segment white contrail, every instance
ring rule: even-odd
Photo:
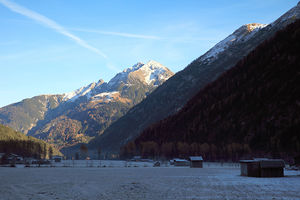
[[[15,3],[11,2],[7,0],[0,0],[1,5],[2,4],[14,12],[18,13],[36,21],[42,24],[43,25],[53,29],[59,33],[64,35],[68,37],[74,41],[81,46],[90,50],[105,58],[107,58],[107,56],[102,52],[98,49],[90,45],[80,38],[72,34],[65,29],[65,28],[58,24],[54,21],[40,14],[30,10]]]
[[[111,35],[124,37],[131,38],[148,39],[152,39],[157,40],[161,39],[160,37],[149,35],[132,34],[130,33],[114,32],[105,31],[99,30],[86,29],[78,28],[71,28],[70,30],[78,31],[83,32],[97,33],[105,35]]]

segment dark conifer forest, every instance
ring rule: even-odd
[[[299,20],[277,33],[272,39],[266,41],[260,45],[234,67],[226,72],[218,79],[204,88],[195,96],[177,113],[145,129],[139,137],[133,142],[129,143],[121,149],[121,156],[126,157],[139,154],[145,157],[164,157],[168,158],[176,156],[185,157],[189,155],[201,155],[207,160],[231,160],[235,161],[241,158],[248,158],[260,156],[290,158],[300,153],[300,22]]]

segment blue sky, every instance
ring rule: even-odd
[[[80,87],[102,79],[109,81],[117,72],[129,67],[140,61],[156,60],[169,68],[174,72],[181,70],[191,62],[242,25],[255,22],[260,23],[270,23],[297,4],[298,0],[245,0],[241,1],[231,0],[224,1],[212,0],[208,1],[192,0],[153,0],[149,1],[133,0],[85,0],[42,0],[0,0],[0,67],[1,71],[0,88],[0,107],[31,97],[42,94],[59,94],[72,91]]]

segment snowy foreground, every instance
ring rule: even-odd
[[[220,164],[204,163],[204,168],[172,167],[165,165],[161,167],[152,167],[152,163],[143,163],[115,161],[104,161],[100,163],[95,161],[88,168],[86,162],[74,163],[74,167],[66,167],[70,163],[60,163],[65,167],[24,168],[16,168],[0,167],[0,200],[13,199],[81,199],[175,199],[273,199],[300,199],[300,171],[285,171],[285,177],[279,178],[253,178],[240,176],[240,171],[238,165],[234,164]],[[97,167],[97,164],[105,165],[107,167]]]

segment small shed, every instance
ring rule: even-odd
[[[56,162],[61,162],[62,158],[62,156],[53,156],[52,159]]]
[[[23,161],[23,157],[16,154],[10,153],[9,153],[7,157],[7,158],[10,162],[14,162],[21,163]]]
[[[202,156],[191,156],[189,157],[190,161],[190,167],[193,168],[203,168],[203,160]]]
[[[133,161],[138,162],[142,160],[142,157],[140,156],[135,156],[130,160]]]
[[[267,159],[263,158],[265,159],[244,160],[240,160],[241,174],[242,176],[257,177],[283,177],[284,175],[284,171],[283,169],[285,165],[283,160],[281,159]]]
[[[174,166],[189,166],[190,164],[191,163],[187,160],[183,159],[174,159]]]

